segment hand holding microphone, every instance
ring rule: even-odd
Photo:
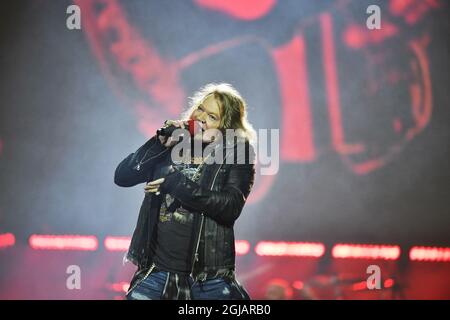
[[[177,129],[184,129],[186,125],[186,122],[181,120],[166,120],[163,127],[159,129],[158,129],[156,133],[160,141],[164,146],[169,147],[176,144],[178,142],[172,138],[172,133]]]
[[[168,148],[179,142],[171,136],[176,129],[187,129],[191,138],[195,137],[197,133],[201,133],[205,129],[200,122],[190,119],[186,121],[180,120],[166,120],[164,123],[164,127],[158,129],[156,133],[158,138],[163,145]],[[160,192],[160,185],[166,180],[163,177],[147,183],[144,187],[144,193],[154,193],[159,196]],[[170,170],[171,166],[166,166],[168,167],[163,167],[162,171],[169,171],[160,175],[165,176]]]
[[[164,122],[165,126],[159,129],[158,129],[156,133],[160,141],[164,146],[169,147],[174,145],[179,142],[171,137],[173,133],[176,129],[187,129],[191,137],[195,136],[196,131],[201,130],[201,127],[192,119],[186,121],[180,120],[167,120]]]

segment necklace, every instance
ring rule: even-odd
[[[202,161],[197,168],[195,173],[192,178],[192,180],[196,182],[199,178],[206,160],[209,158],[210,154],[206,157],[201,159],[203,160]],[[200,158],[202,157],[197,157]]]

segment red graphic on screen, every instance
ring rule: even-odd
[[[283,109],[282,128],[298,128],[298,119],[302,119],[300,130],[283,130],[283,134],[281,148],[281,153],[284,159],[291,161],[310,161],[315,159],[316,153],[313,138],[313,127],[309,94],[308,87],[308,69],[306,53],[306,45],[303,35],[293,37],[292,41],[281,47],[277,48],[272,51],[273,57],[278,73]],[[294,145],[291,141],[297,141]]]
[[[195,0],[195,3],[202,7],[215,11],[220,11],[229,15],[235,18],[245,20],[251,20],[258,19],[268,14],[272,9],[276,3],[276,0],[248,0],[244,1],[234,0]]]
[[[420,21],[430,10],[440,8],[440,0],[390,0],[389,5],[389,9],[391,13],[395,16],[400,16],[410,25],[414,24]]]
[[[133,108],[136,115],[138,128],[147,136],[151,136],[164,120],[178,117],[187,98],[181,78],[184,72],[196,67],[198,63],[210,57],[219,56],[231,48],[250,43],[258,45],[262,54],[269,56],[272,60],[279,89],[281,118],[280,139],[281,143],[280,160],[285,163],[297,163],[314,162],[327,153],[326,149],[339,154],[344,165],[357,175],[368,174],[394,160],[403,147],[421,133],[430,121],[432,113],[432,98],[427,47],[431,40],[426,31],[409,36],[405,25],[414,25],[423,20],[429,11],[440,7],[440,1],[390,0],[383,18],[383,29],[370,31],[357,19],[353,19],[345,7],[354,1],[337,1],[339,11],[332,6],[299,21],[290,39],[281,44],[273,45],[260,35],[248,34],[225,39],[194,50],[178,58],[160,54],[158,47],[151,40],[143,36],[117,0],[106,1],[96,0],[76,1],[84,15],[83,28],[105,75],[124,104]],[[275,8],[284,4],[274,1],[223,1],[193,0],[194,4],[204,9],[224,14],[227,18],[251,22],[265,17]],[[310,63],[314,60],[321,59],[322,69],[318,71],[323,79],[323,104],[313,104]],[[330,144],[321,146],[314,140],[317,133],[321,130],[314,121],[313,114],[318,107],[326,109]],[[249,202],[260,200],[266,194],[276,177],[258,176]],[[350,120],[353,114],[358,114],[358,120],[372,121],[379,114],[388,114],[389,121],[380,121],[379,128],[366,131],[364,126],[357,126]],[[307,35],[316,29],[321,49],[321,56],[308,56],[310,44]],[[345,72],[352,72],[359,81],[368,85],[354,90],[355,83],[348,83],[340,80]],[[355,61],[352,70],[343,70],[342,56],[349,56]],[[400,105],[392,96],[393,91],[404,94],[405,98]],[[351,96],[357,96],[364,104],[352,103]],[[402,63],[398,63],[399,55]]]

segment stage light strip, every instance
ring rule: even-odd
[[[399,246],[395,245],[378,245],[356,244],[336,244],[332,249],[332,258],[351,259],[372,259],[393,260],[397,260],[400,256],[401,251]]]
[[[29,244],[32,249],[47,250],[77,250],[94,251],[98,249],[98,241],[96,236],[70,235],[42,235],[34,234],[29,237]],[[401,251],[399,245],[349,244],[336,244],[332,249],[332,257],[342,259],[373,259],[396,260],[400,257]],[[280,256],[303,257],[314,257],[318,258],[323,256],[325,252],[325,246],[321,243],[299,242],[284,242],[262,241],[257,243],[255,250],[256,254],[260,256]],[[409,259],[412,261],[450,261],[450,247],[435,247],[413,246],[409,252]],[[120,251],[127,252],[132,237],[125,237],[107,236],[104,240],[104,246],[107,251]],[[250,253],[251,245],[247,240],[236,240],[235,245],[236,256],[242,256]],[[0,234],[0,249],[14,246],[16,241],[14,234],[10,233]]]
[[[261,241],[256,245],[255,250],[256,254],[260,256],[285,256],[308,257],[315,257],[317,258],[323,256],[325,250],[325,246],[321,243],[299,242],[279,242]]]
[[[409,259],[412,261],[428,261],[439,262],[450,261],[450,248],[446,247],[431,247],[415,246],[410,249],[409,254]]]
[[[97,250],[98,246],[98,242],[97,237],[93,236],[75,235],[46,235],[34,234],[29,237],[29,244],[32,249],[43,250],[74,250],[93,251]]]
[[[127,251],[129,247],[131,241],[131,237],[123,237],[109,236],[105,238],[104,243],[105,248],[110,251]]]
[[[250,244],[248,241],[244,240],[236,240],[235,243],[235,251],[237,256],[242,256],[248,254],[250,250]]]
[[[369,288],[368,287],[367,281],[359,281],[361,282],[354,283],[352,286],[352,290],[355,291],[365,291]],[[391,288],[394,286],[394,279],[390,278],[389,278],[385,280],[384,279],[382,288],[384,289]]]
[[[4,234],[0,234],[0,249],[3,249],[9,247],[14,246],[15,242],[15,236],[11,233],[6,233]]]

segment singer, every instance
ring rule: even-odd
[[[125,297],[130,300],[151,299],[250,299],[248,293],[235,277],[235,252],[233,227],[240,214],[253,186],[255,174],[254,162],[255,158],[254,143],[256,139],[255,131],[247,119],[247,104],[238,91],[226,83],[216,84],[212,83],[205,86],[192,96],[188,110],[181,116],[182,120],[167,120],[163,128],[135,152],[126,157],[116,168],[114,180],[119,187],[131,187],[144,182],[145,195],[141,206],[137,223],[126,258],[138,266]],[[179,163],[173,160],[172,149],[181,142],[171,136],[174,128],[188,128],[190,142],[200,141],[201,149],[200,155],[193,147],[189,152],[189,162]],[[204,160],[213,155],[216,160],[218,155],[223,155],[223,161],[208,162]],[[244,162],[235,160],[244,149]],[[236,132],[236,138],[228,139],[229,130]],[[201,130],[191,130],[194,122]],[[241,142],[245,148],[237,147]]]

